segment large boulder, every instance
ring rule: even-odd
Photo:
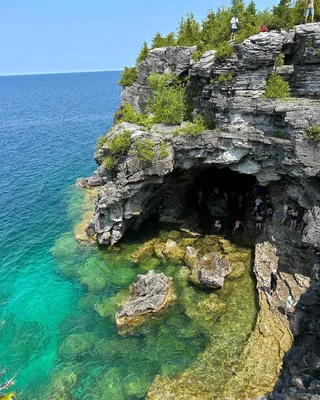
[[[124,334],[129,332],[133,328],[143,323],[148,318],[162,310],[175,299],[173,288],[172,278],[166,276],[162,273],[155,273],[152,269],[145,275],[137,275],[137,276],[133,285],[132,293],[129,299],[116,314],[116,323],[118,328],[119,334]]]
[[[227,260],[219,253],[209,253],[202,257],[192,268],[191,273],[189,278],[191,282],[198,285],[216,289],[223,286],[225,277],[232,272],[232,264]]]

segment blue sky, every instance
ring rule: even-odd
[[[216,9],[219,5],[226,4],[221,0],[208,1],[174,0],[162,0],[158,1],[146,0],[54,0],[0,0],[0,75],[57,72],[107,70],[122,69],[124,65],[133,65],[143,41],[150,42],[156,32],[167,33],[176,29],[180,18],[190,11],[194,13],[196,18],[200,21],[204,18],[209,8]],[[263,9],[274,4],[273,0],[257,0],[257,8]]]

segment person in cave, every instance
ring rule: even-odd
[[[278,275],[276,270],[274,270],[271,274],[270,288],[270,292],[271,296],[274,296],[276,294],[278,278]]]
[[[264,218],[262,213],[256,213],[255,222],[256,220],[256,229],[258,230],[262,230],[262,226],[263,220]]]
[[[214,226],[217,233],[218,232],[221,230],[222,226],[222,225],[219,219],[218,218],[215,222]]]
[[[233,231],[234,232],[235,232],[239,231],[240,227],[241,226],[245,227],[245,226],[240,220],[236,220],[235,225]]]
[[[298,216],[299,213],[297,208],[295,208],[291,214],[291,218],[290,231],[295,231],[296,229],[297,224]]]
[[[285,225],[286,221],[289,217],[289,211],[288,213],[289,207],[288,203],[285,203],[283,207],[283,213],[281,223],[283,225]]]
[[[266,204],[266,216],[268,217],[272,217],[273,215],[273,204],[270,199],[267,199]]]

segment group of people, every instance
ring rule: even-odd
[[[311,17],[311,23],[313,23],[314,19],[314,0],[306,0],[305,19],[305,23],[309,22],[308,21],[308,17]],[[230,22],[231,24],[231,41],[232,41],[236,39],[236,35],[238,31],[239,27],[239,19],[237,14],[235,14],[232,18]],[[260,32],[268,32],[268,28],[266,24],[260,26]]]

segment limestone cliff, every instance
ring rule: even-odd
[[[152,50],[146,60],[141,63],[138,69],[138,79],[132,86],[124,88],[121,96],[122,102],[131,104],[138,113],[145,110],[148,96],[153,95],[147,84],[148,77],[153,70],[159,73],[171,71],[183,79],[188,76],[187,92],[195,113],[210,115],[215,121],[217,129],[204,132],[196,136],[178,135],[174,133],[176,127],[155,124],[149,132],[137,125],[122,123],[114,126],[109,138],[116,137],[125,130],[132,131],[130,148],[127,155],[120,158],[117,166],[112,171],[104,169],[102,160],[111,154],[106,143],[95,155],[99,167],[91,178],[81,180],[79,184],[86,187],[101,186],[96,203],[95,213],[86,232],[102,244],[113,244],[119,241],[129,227],[137,228],[149,215],[157,215],[161,220],[179,221],[184,208],[187,188],[199,173],[209,167],[228,168],[239,173],[253,175],[263,185],[269,185],[269,192],[275,207],[275,214],[265,233],[267,239],[278,249],[279,267],[290,288],[290,279],[303,287],[302,276],[311,275],[315,249],[320,249],[320,165],[319,157],[320,142],[308,140],[304,136],[307,129],[312,126],[320,126],[320,24],[299,25],[291,32],[269,32],[253,36],[236,46],[235,52],[229,59],[222,61],[216,59],[214,50],[206,52],[199,62],[192,61],[193,47],[164,48]],[[290,83],[291,97],[282,101],[263,98],[267,80],[271,73],[276,59],[281,52],[285,54],[285,64],[276,71]],[[279,224],[283,205],[288,199],[297,206],[310,210],[310,215],[302,235],[295,232],[284,231]],[[289,389],[296,371],[291,371],[286,362],[291,359],[289,354],[285,361],[284,370],[272,398],[292,399],[279,393]],[[154,156],[151,162],[141,161],[137,154],[137,141],[152,140]],[[298,390],[320,394],[319,385],[308,378]],[[308,321],[308,314],[299,315],[299,321]],[[315,285],[312,293],[319,295],[319,287]],[[301,343],[301,328],[295,332]],[[230,78],[219,80],[220,76],[228,74]],[[163,155],[163,145],[167,151]]]

